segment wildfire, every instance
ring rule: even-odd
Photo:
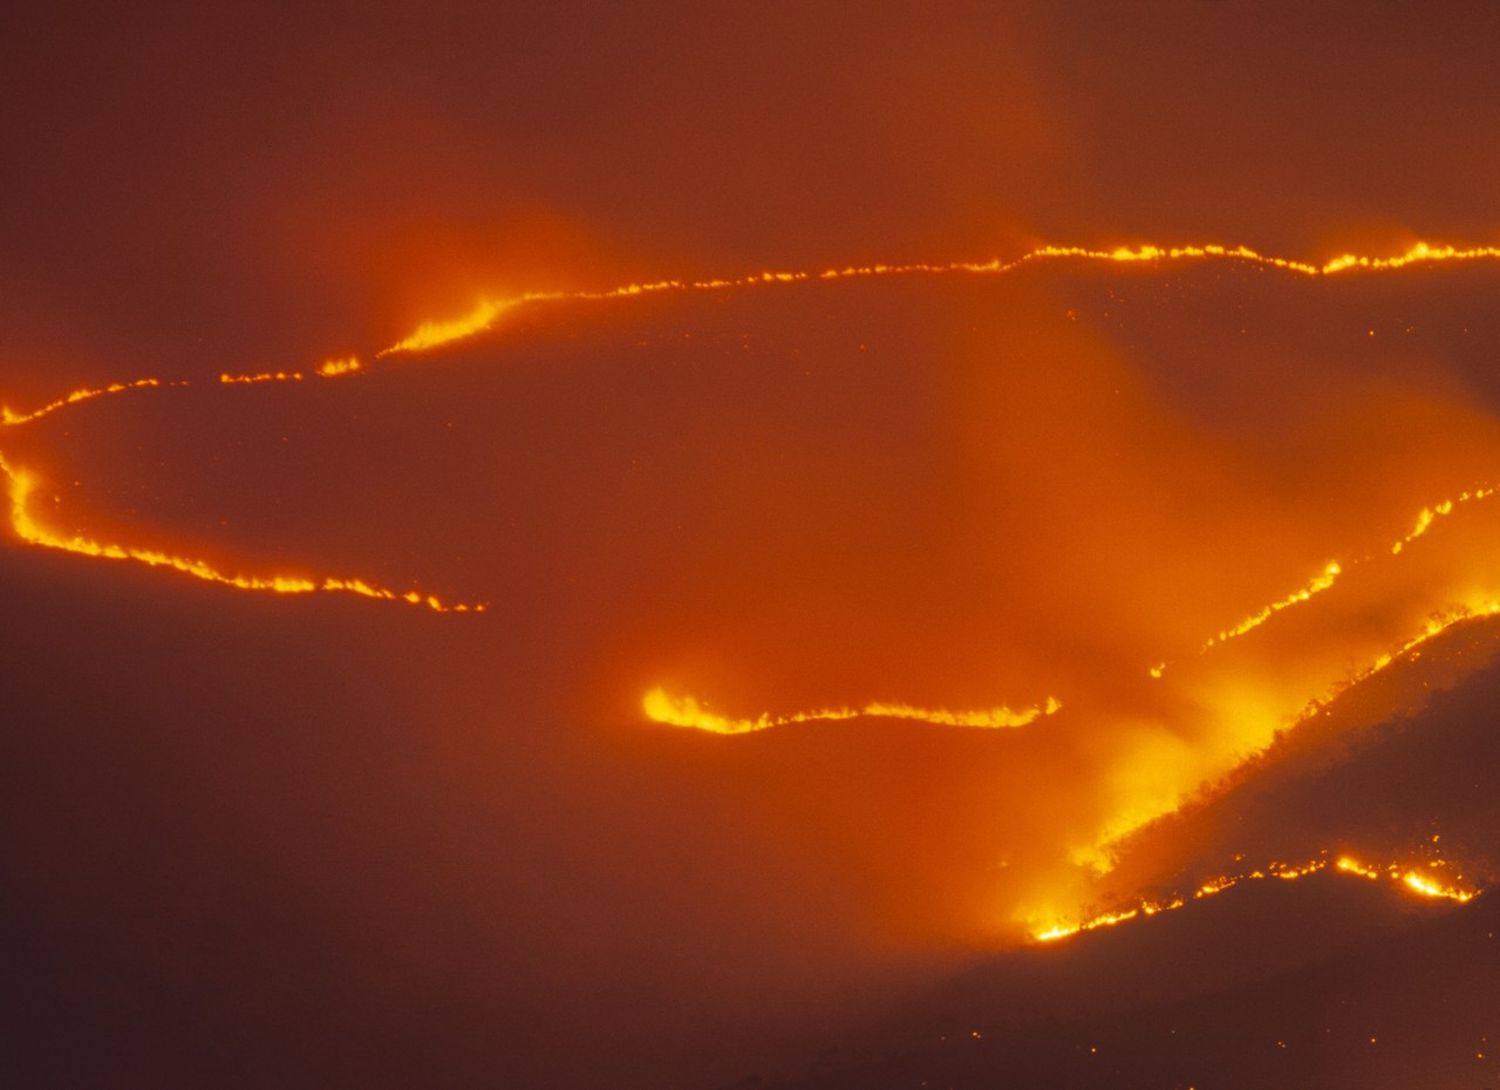
[[[489,329],[501,315],[520,300],[481,300],[466,316],[453,320],[424,322],[410,335],[376,354],[378,358],[396,353],[423,351],[470,337]],[[548,296],[532,296],[522,298],[544,298]]]
[[[1417,264],[1446,261],[1465,261],[1500,257],[1500,248],[1487,247],[1458,248],[1451,245],[1436,246],[1423,242],[1416,242],[1405,254],[1383,258],[1347,254],[1326,263],[1321,270],[1324,274],[1332,274],[1355,268],[1362,269],[1385,270],[1397,269]]]
[[[1478,891],[1443,884],[1429,873],[1392,863],[1383,870],[1367,865],[1348,855],[1339,856],[1331,867],[1325,853],[1320,857],[1295,866],[1272,862],[1263,869],[1215,877],[1204,882],[1187,898],[1177,897],[1161,901],[1144,900],[1133,908],[1092,916],[1076,923],[1054,922],[1031,933],[1034,941],[1046,943],[1084,932],[1117,925],[1130,920],[1182,908],[1192,901],[1208,898],[1244,883],[1269,879],[1292,881],[1325,871],[1366,878],[1373,881],[1388,880],[1400,888],[1422,896],[1464,904],[1478,896]]]
[[[1472,891],[1455,889],[1441,885],[1427,876],[1415,871],[1409,871],[1402,875],[1401,880],[1406,887],[1423,896],[1446,899],[1462,904],[1472,900],[1477,894]]]
[[[126,382],[117,382],[101,387],[77,389],[30,412],[18,412],[0,406],[0,424],[11,426],[22,425],[49,415],[64,408],[104,396],[145,388],[155,388],[167,385],[184,385],[177,382],[167,382],[153,377]]]
[[[1494,487],[1490,487],[1463,492],[1455,499],[1449,499],[1431,507],[1424,508],[1418,513],[1412,530],[1392,545],[1390,550],[1393,555],[1399,555],[1406,546],[1426,533],[1439,517],[1448,516],[1460,504],[1484,499],[1494,495],[1496,491]]]
[[[1245,634],[1269,620],[1276,613],[1309,600],[1316,594],[1332,587],[1343,570],[1339,562],[1330,562],[1320,575],[1316,576],[1303,587],[1283,598],[1268,604],[1255,614],[1243,620],[1236,625],[1222,631],[1204,643],[1203,650]]]
[[[1347,568],[1371,560],[1371,555],[1344,562],[1332,561],[1315,577],[1302,587],[1283,598],[1270,603],[1232,627],[1223,630],[1204,642],[1199,652],[1205,652],[1220,644],[1248,633],[1266,622],[1279,612],[1308,601],[1317,594],[1331,588]],[[1409,544],[1426,534],[1440,517],[1449,515],[1461,505],[1490,498],[1498,492],[1496,487],[1484,487],[1464,491],[1418,512],[1411,530],[1391,545],[1388,555],[1400,555]],[[1441,631],[1446,624],[1435,630],[1422,634],[1417,640],[1382,658],[1371,670],[1359,675],[1359,679],[1384,667],[1402,654]],[[1161,679],[1167,668],[1167,662],[1163,661],[1149,667],[1148,672],[1153,679]],[[1486,603],[1478,611],[1470,610],[1457,615],[1448,623],[1455,623],[1478,613],[1493,612]]]
[[[1007,261],[885,264],[835,267],[817,271],[768,271],[743,276],[633,283],[602,290],[525,292],[509,298],[482,298],[466,316],[424,323],[408,336],[376,354],[377,358],[429,350],[488,331],[508,310],[526,303],[569,300],[605,301],[666,292],[719,291],[765,285],[911,275],[997,275],[1040,262],[1063,261],[1128,264],[1221,260],[1247,263],[1310,277],[1330,276],[1352,270],[1384,271],[1431,263],[1500,259],[1500,247],[1463,247],[1418,242],[1402,254],[1386,257],[1346,254],[1320,264],[1263,253],[1248,247],[1207,243],[1178,246],[1145,245],[1110,249],[1045,245]],[[674,697],[657,688],[643,698],[643,709],[652,720],[722,734],[745,733],[791,723],[873,716],[909,719],[957,727],[1013,728],[1054,712],[1061,704],[1051,697],[1042,705],[1017,711],[1006,707],[958,712],[881,702],[751,718],[734,718],[715,713],[691,696]],[[448,605],[413,592],[401,593],[356,580],[252,577],[225,574],[200,561],[153,551],[55,534],[39,526],[26,509],[30,479],[10,472],[13,529],[22,540],[80,555],[133,561],[180,571],[204,580],[243,589],[304,593],[314,590],[340,590],[374,598],[405,601],[458,612],[480,606]],[[1351,562],[1332,561],[1308,583],[1205,641],[1203,651],[1254,630],[1277,614],[1330,588]],[[0,424],[20,426],[81,402],[138,389],[188,385],[187,381],[147,378],[75,390],[28,413],[0,408]],[[1391,546],[1396,555],[1459,504],[1493,496],[1495,488],[1480,488],[1420,511],[1412,530]],[[1426,631],[1379,659],[1355,680],[1376,672],[1457,621],[1481,613],[1500,612],[1500,607],[1488,603],[1444,621],[1431,621]],[[219,384],[301,383],[307,375],[300,371],[268,371],[244,374],[220,373]],[[369,372],[357,356],[327,359],[310,372],[325,379]],[[1151,668],[1151,677],[1160,678],[1168,665],[1164,660]]]
[[[1351,679],[1351,683],[1360,682],[1382,671],[1455,625],[1477,618],[1500,615],[1500,601],[1489,600],[1473,606],[1463,606],[1448,614],[1430,619],[1421,631],[1390,652],[1383,653],[1369,666]]]
[[[346,358],[326,360],[318,366],[316,373],[320,376],[326,378],[334,378],[359,372],[364,368],[362,363],[357,357],[351,356]]]
[[[525,292],[508,298],[483,298],[463,317],[425,322],[405,338],[374,354],[375,359],[425,352],[482,334],[515,308],[529,303],[618,300],[659,293],[715,292],[760,286],[922,275],[1000,275],[1030,265],[1052,262],[1143,264],[1212,261],[1238,262],[1315,279],[1355,271],[1383,272],[1436,263],[1500,259],[1500,248],[1442,246],[1419,242],[1404,253],[1385,258],[1347,254],[1319,264],[1218,244],[1101,249],[1044,245],[1009,261],[861,265],[810,271],[768,271],[738,277],[634,283],[601,290]],[[0,455],[0,470],[8,479],[11,529],[20,542],[84,557],[135,562],[237,590],[293,595],[334,592],[418,606],[440,613],[484,612],[484,603],[451,603],[415,590],[401,592],[357,578],[240,574],[188,556],[55,531],[41,524],[32,510],[37,481]],[[657,686],[642,696],[643,714],[653,722],[720,735],[740,735],[793,724],[872,718],[902,719],[953,728],[1016,729],[1057,713],[1063,704],[1053,695],[1032,707],[953,710],[879,701],[749,717],[726,716],[692,695],[674,695]],[[1050,919],[1032,934],[1041,943],[1173,910],[1246,882],[1273,878],[1290,881],[1323,871],[1389,882],[1414,895],[1466,903],[1478,892],[1444,883],[1427,870],[1391,865],[1382,870],[1343,855],[1331,863],[1326,856],[1297,865],[1270,864],[1262,870],[1222,875],[1205,881],[1189,895],[1152,900],[1076,921]],[[1334,586],[1351,568],[1381,556],[1398,556],[1460,506],[1493,497],[1499,488],[1489,486],[1470,489],[1420,510],[1406,531],[1381,554],[1332,559],[1308,581],[1201,643],[1201,653],[1251,632],[1284,611],[1306,603]],[[1500,600],[1471,601],[1426,623],[1420,632],[1380,656],[1350,679],[1355,684],[1385,669],[1461,621],[1500,614]],[[0,407],[0,425],[21,426],[85,401],[143,389],[186,386],[189,382],[152,377],[75,390],[26,413]],[[370,368],[354,355],[328,359],[307,371],[222,372],[217,383],[227,387],[368,374]],[[1105,860],[1105,849],[1162,812],[1165,802],[1121,811],[1080,858]],[[1165,658],[1148,669],[1152,678],[1161,678],[1169,665]]]
[[[278,371],[249,374],[240,374],[220,373],[219,382],[224,385],[249,384],[258,384],[272,382],[301,382],[305,378],[302,372],[291,372]]]
[[[1417,242],[1403,254],[1386,257],[1346,254],[1320,264],[1262,253],[1249,247],[1210,243],[1175,246],[1146,245],[1108,249],[1044,245],[1008,261],[883,263],[828,268],[821,271],[768,271],[741,276],[689,280],[667,279],[594,290],[529,291],[505,298],[483,298],[461,318],[426,321],[407,337],[374,354],[377,359],[399,354],[424,352],[488,331],[507,311],[527,303],[566,301],[605,301],[666,292],[720,291],[763,285],[914,275],[1000,275],[1034,263],[1071,260],[1098,263],[1130,264],[1222,260],[1242,262],[1311,277],[1329,276],[1352,270],[1393,271],[1421,264],[1500,259],[1500,246],[1460,247]],[[26,423],[78,402],[142,387],[179,386],[188,382],[149,378],[74,391],[29,413],[0,408],[0,424],[14,425]],[[271,371],[251,374],[220,374],[222,384],[302,381],[302,372]],[[325,360],[313,372],[325,379],[368,371],[358,357]]]
[[[862,718],[891,718],[919,721],[942,726],[995,729],[1018,728],[1061,709],[1061,702],[1050,696],[1043,704],[1018,711],[1005,707],[990,709],[959,711],[921,708],[902,703],[871,702],[857,707],[843,707],[797,712],[776,716],[764,712],[754,718],[732,718],[710,711],[707,706],[691,695],[673,696],[660,687],[647,691],[642,700],[642,708],[647,717],[655,722],[722,735],[746,734],[789,724]]]
[[[94,540],[83,536],[59,534],[40,524],[30,510],[30,501],[36,485],[31,475],[0,456],[0,470],[8,479],[11,528],[17,537],[28,544],[93,558],[130,561],[154,568],[165,568],[207,582],[236,589],[283,594],[307,594],[315,592],[343,592],[371,599],[402,602],[425,607],[439,613],[483,612],[487,607],[482,603],[451,603],[416,591],[398,592],[358,578],[327,577],[320,579],[286,575],[258,576],[224,572],[206,562],[157,550]]]
[[[1346,856],[1338,858],[1336,866],[1340,872],[1355,875],[1376,881],[1386,879],[1398,882],[1407,889],[1426,897],[1450,900],[1460,904],[1467,903],[1477,895],[1476,891],[1460,889],[1442,884],[1430,875],[1414,869],[1406,869],[1394,864],[1388,866],[1384,872]]]
[[[476,335],[491,328],[506,310],[528,303],[574,300],[601,301],[667,292],[720,291],[761,285],[919,275],[999,275],[1036,262],[1065,260],[1125,264],[1194,261],[1209,259],[1238,261],[1312,277],[1328,276],[1351,270],[1390,271],[1425,263],[1500,259],[1500,247],[1459,247],[1418,242],[1403,254],[1384,258],[1347,254],[1321,264],[1265,254],[1248,247],[1207,243],[1168,247],[1148,245],[1107,250],[1061,246],[1042,246],[1009,261],[883,264],[829,268],[819,271],[767,271],[738,277],[641,282],[600,290],[526,292],[509,298],[483,300],[464,318],[424,323],[409,336],[377,354],[378,358],[404,352],[423,351]]]

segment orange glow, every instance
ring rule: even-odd
[[[401,602],[422,606],[437,612],[484,612],[485,604],[447,603],[438,598],[415,591],[397,592],[357,578],[328,577],[320,579],[287,575],[256,576],[224,572],[204,561],[155,550],[59,534],[40,524],[30,510],[30,501],[36,485],[31,475],[0,456],[0,471],[8,478],[11,528],[20,541],[36,546],[99,559],[131,561],[155,568],[164,568],[207,582],[241,590],[289,594],[306,594],[316,592],[344,592],[371,599]]]
[[[1075,866],[1088,868],[1101,875],[1114,870],[1116,849],[1121,842],[1150,823],[1177,810],[1186,796],[1181,792],[1160,787],[1154,792],[1139,788],[1129,795],[1132,801],[1120,805],[1091,842],[1074,846],[1068,856]],[[1431,617],[1417,633],[1378,657],[1337,686],[1334,691],[1356,685],[1388,669],[1456,625],[1475,619],[1500,615],[1500,600],[1486,599],[1453,607],[1449,612]],[[1167,753],[1152,753],[1144,763],[1151,779],[1156,779]],[[1251,756],[1272,740],[1273,735],[1268,733],[1263,741],[1250,747],[1242,756]],[[1318,714],[1317,705],[1290,723],[1294,727]],[[1338,869],[1351,873],[1360,873],[1351,861],[1339,860]],[[1247,720],[1257,719],[1248,708],[1239,708]],[[1162,677],[1159,667],[1150,671],[1152,677]]]
[[[918,721],[942,726],[999,729],[1020,727],[1060,710],[1062,704],[1050,696],[1042,705],[1017,711],[1004,707],[983,710],[951,711],[944,709],[926,709],[900,703],[873,702],[857,707],[843,707],[791,713],[777,716],[763,713],[753,719],[728,717],[711,711],[693,696],[671,696],[660,686],[647,692],[642,699],[642,708],[647,717],[655,722],[722,735],[746,734],[789,724],[862,718],[892,718]]]

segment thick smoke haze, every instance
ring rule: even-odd
[[[801,1065],[851,1026],[979,955],[1246,867],[1346,850],[1406,866],[1441,811],[1478,890],[1500,863],[1472,810],[1434,808],[1420,789],[1361,824],[1327,802],[1344,790],[1368,810],[1413,736],[1309,789],[1292,740],[1353,737],[1459,684],[1492,653],[1482,629],[1450,622],[1500,611],[1496,261],[1487,256],[1321,276],[1234,256],[1133,261],[1051,256],[1008,269],[816,277],[853,264],[1016,258],[1038,246],[1242,245],[1302,263],[1499,240],[1495,13],[1397,5],[946,5],[853,12],[832,5],[531,9],[475,6],[47,9],[1,15],[0,400],[10,527],[0,565],[8,733],[5,856],[35,1085],[707,1086]],[[927,709],[1048,709],[1025,726],[988,730],[864,715],[724,737],[650,721],[641,698],[656,685],[746,719],[891,702]],[[375,356],[423,324],[532,290],[567,294],[501,309],[489,328],[433,349]],[[589,299],[577,294],[663,278],[739,277],[769,269],[811,272],[811,279]],[[197,573],[81,556],[81,541],[202,562]],[[82,387],[145,378],[163,385],[105,394],[23,422],[18,416]],[[296,596],[207,585],[203,571],[310,581]],[[358,354],[360,372],[321,379],[319,362]],[[398,597],[313,592],[331,577]],[[239,385],[218,377],[270,371],[306,378]]]

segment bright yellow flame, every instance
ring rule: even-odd
[[[1448,261],[1467,261],[1500,257],[1500,248],[1492,247],[1457,248],[1451,245],[1434,246],[1425,242],[1417,242],[1404,254],[1387,258],[1374,258],[1366,256],[1347,254],[1325,263],[1321,270],[1325,274],[1333,274],[1350,269],[1393,270],[1418,264]]]
[[[1414,871],[1409,871],[1402,876],[1402,882],[1410,889],[1424,896],[1451,900],[1461,904],[1466,903],[1474,898],[1475,892],[1457,889],[1442,885],[1431,878]]]
[[[78,535],[67,536],[40,525],[28,506],[36,484],[30,474],[12,465],[0,454],[0,470],[8,478],[11,528],[17,537],[28,544],[92,558],[131,561],[155,568],[166,568],[203,581],[242,590],[290,594],[305,594],[321,591],[350,593],[361,597],[420,605],[440,613],[481,612],[488,608],[482,603],[447,603],[436,597],[415,592],[398,592],[355,578],[328,577],[320,579],[283,575],[257,576],[225,573],[204,561],[175,555],[158,550],[98,541]]]
[[[344,358],[327,360],[318,366],[316,372],[320,377],[329,378],[338,377],[359,372],[363,369],[363,365],[357,357],[351,356]]]
[[[1005,707],[977,710],[955,711],[921,708],[902,703],[872,702],[856,707],[841,707],[791,713],[778,716],[762,713],[754,718],[733,718],[714,712],[692,695],[674,696],[657,686],[642,696],[642,708],[646,716],[655,722],[722,735],[744,734],[789,724],[862,718],[891,718],[913,720],[943,726],[998,729],[1020,727],[1059,710],[1062,703],[1050,696],[1042,705],[1017,711]]]
[[[515,304],[518,300],[481,300],[468,314],[461,318],[442,321],[429,321],[422,324],[409,336],[378,353],[378,357],[400,352],[414,352],[427,350],[467,338],[490,328],[503,312]]]
[[[1373,868],[1367,866],[1348,856],[1341,856],[1336,863],[1336,868],[1339,872],[1360,876],[1372,880],[1379,880],[1382,876],[1381,872]]]
[[[1203,650],[1243,635],[1262,625],[1276,613],[1309,600],[1316,594],[1332,587],[1343,570],[1339,562],[1329,562],[1321,573],[1302,587],[1283,598],[1266,605],[1258,612],[1235,625],[1218,633],[1204,643]]]
[[[1400,554],[1408,544],[1427,533],[1438,518],[1449,515],[1461,504],[1488,498],[1496,493],[1494,486],[1463,492],[1455,499],[1448,499],[1431,507],[1423,508],[1417,515],[1412,530],[1393,544],[1390,551],[1393,555]]]

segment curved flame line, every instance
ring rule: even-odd
[[[422,606],[439,613],[484,612],[486,603],[448,603],[433,595],[425,595],[417,591],[399,592],[356,577],[325,577],[320,579],[285,575],[259,576],[225,572],[202,560],[150,549],[58,533],[42,525],[30,510],[30,500],[36,484],[32,476],[0,455],[0,471],[8,480],[11,528],[17,537],[27,544],[98,559],[130,561],[154,568],[166,568],[205,582],[241,590],[285,594],[307,594],[317,592],[343,592],[366,598]]]

